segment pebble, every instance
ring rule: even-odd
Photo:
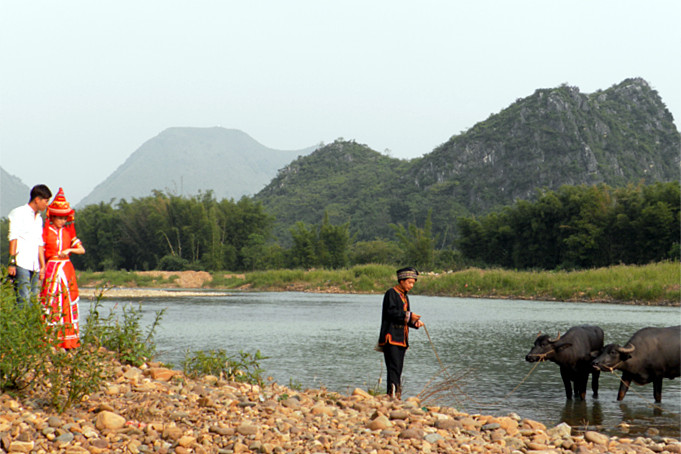
[[[611,453],[616,454],[681,453],[681,442],[674,438],[661,438],[656,428],[650,428],[645,437],[627,438],[610,437],[595,430],[573,435],[572,427],[564,423],[548,428],[542,423],[522,418],[514,412],[505,416],[471,415],[446,407],[426,406],[413,397],[403,401],[372,395],[358,388],[345,395],[321,389],[295,390],[273,383],[263,387],[225,381],[218,377],[188,378],[178,371],[169,372],[158,364],[149,364],[141,367],[117,366],[115,374],[87,399],[60,415],[41,406],[29,405],[40,396],[24,396],[25,401],[0,393],[0,453],[37,453],[94,454],[117,452],[137,454],[206,453],[321,453],[326,452],[376,454],[399,452],[447,453],[570,454]]]

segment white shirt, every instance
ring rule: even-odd
[[[17,240],[16,256],[17,266],[32,271],[40,271],[39,252],[39,247],[44,246],[43,235],[43,220],[39,212],[35,212],[28,204],[16,208],[11,211],[8,216],[9,222],[9,241]]]

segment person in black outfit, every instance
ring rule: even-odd
[[[383,351],[387,372],[387,394],[392,397],[401,399],[401,378],[405,354],[408,347],[408,340],[409,328],[419,328],[425,324],[420,320],[421,316],[411,312],[407,294],[413,287],[417,280],[419,272],[412,267],[397,269],[397,276],[398,284],[385,293],[382,306],[382,315],[379,339],[377,349]]]

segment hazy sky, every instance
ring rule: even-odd
[[[267,147],[278,149],[298,149],[344,137],[399,158],[416,158],[538,88],[551,88],[567,82],[587,94],[611,86],[629,77],[644,77],[661,96],[678,124],[681,117],[681,0],[569,0],[504,1],[298,0],[208,1],[0,0],[0,166],[30,186],[46,182],[54,192],[62,185],[70,202],[77,203],[127,159],[140,145],[167,128],[178,126],[208,127],[217,125],[242,130]]]

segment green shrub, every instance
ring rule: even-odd
[[[43,313],[37,302],[25,304],[21,307],[17,306],[15,293],[12,283],[6,277],[6,269],[2,272],[3,278],[0,290],[0,390],[21,390],[30,385],[34,372],[44,360],[49,345],[47,332],[42,319]]]
[[[13,287],[6,278],[6,270],[3,270],[0,298],[0,390],[20,392],[36,391],[40,394],[47,394],[49,403],[60,413],[75,403],[80,402],[84,396],[98,389],[107,372],[105,357],[96,340],[86,335],[81,336],[81,347],[67,351],[56,346],[59,342],[60,326],[49,329],[43,320],[44,312],[37,300],[19,307],[16,303],[16,299]]]
[[[149,360],[153,359],[156,353],[156,346],[153,338],[165,310],[157,311],[155,318],[144,334],[140,325],[142,314],[141,303],[136,309],[132,304],[122,305],[122,321],[117,316],[113,307],[106,318],[102,318],[100,314],[101,306],[101,291],[99,296],[91,307],[85,328],[86,335],[95,339],[105,348],[114,353],[121,362],[138,366]]]
[[[106,353],[99,349],[97,345],[88,339],[81,338],[81,347],[67,351],[60,348],[48,349],[47,361],[44,361],[38,375],[48,391],[50,404],[60,413],[82,400],[84,396],[98,390],[101,383],[105,378],[110,368],[111,361],[107,361]]]
[[[189,268],[189,262],[185,259],[181,257],[174,255],[164,255],[159,261],[158,266],[158,270],[173,271],[181,271]]]
[[[261,385],[263,384],[263,380],[262,376],[264,372],[260,367],[259,361],[268,358],[261,355],[259,350],[254,354],[246,353],[240,350],[237,358],[228,356],[224,349],[187,352],[184,360],[182,364],[184,374],[189,377],[196,377],[206,375],[210,375],[221,376],[229,380]]]

